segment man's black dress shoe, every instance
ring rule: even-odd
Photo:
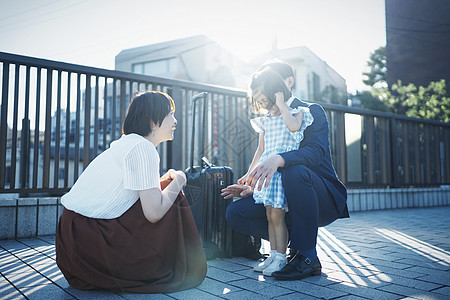
[[[294,248],[289,248],[289,253],[287,255],[287,259],[288,263],[291,259],[293,259],[297,253],[297,250],[293,249]]]
[[[302,255],[298,253],[293,259],[279,271],[272,273],[272,277],[279,280],[295,280],[302,279],[306,278],[310,276],[321,275],[321,266],[320,262],[318,258],[312,261]]]

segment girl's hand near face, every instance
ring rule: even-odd
[[[276,102],[276,104],[280,111],[281,111],[281,109],[285,106],[286,106],[285,100],[283,92],[278,92],[274,95]]]

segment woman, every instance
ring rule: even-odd
[[[198,233],[189,207],[182,191],[186,183],[186,177],[182,171],[170,170],[160,178],[159,173],[159,157],[156,147],[163,141],[172,140],[177,121],[174,116],[175,107],[172,99],[167,94],[158,92],[146,92],[136,95],[130,102],[123,127],[123,134],[119,140],[113,142],[110,147],[91,162],[67,194],[60,199],[64,207],[56,235],[56,258],[58,266],[71,286],[78,289],[106,289],[110,290],[143,293],[160,293],[178,291],[198,286],[206,276],[206,260]]]

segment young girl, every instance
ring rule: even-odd
[[[292,96],[281,76],[274,72],[266,69],[253,75],[251,84],[253,108],[260,113],[264,111],[268,112],[266,116],[250,120],[252,125],[259,134],[259,143],[248,171],[243,177],[238,180],[238,184],[248,184],[253,180],[248,176],[259,163],[269,157],[280,153],[298,149],[305,129],[314,121],[312,116],[307,108],[290,109],[287,102]],[[281,270],[286,264],[286,253],[288,238],[288,233],[284,219],[285,214],[288,209],[282,185],[281,173],[275,172],[268,185],[266,181],[262,189],[255,188],[253,195],[255,202],[264,204],[268,221],[269,240],[271,249],[270,255],[265,261],[254,267],[255,271],[260,272],[269,277],[273,272]]]

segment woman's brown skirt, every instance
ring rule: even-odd
[[[139,200],[123,215],[115,219],[95,219],[86,217],[66,209],[63,210],[56,235],[56,262],[70,285],[77,289],[105,289],[115,291],[141,293],[162,293],[178,291],[198,286],[204,279],[206,274],[206,261],[199,235],[190,209],[185,197],[180,193],[174,204],[162,219],[156,223],[150,223],[145,217]]]

